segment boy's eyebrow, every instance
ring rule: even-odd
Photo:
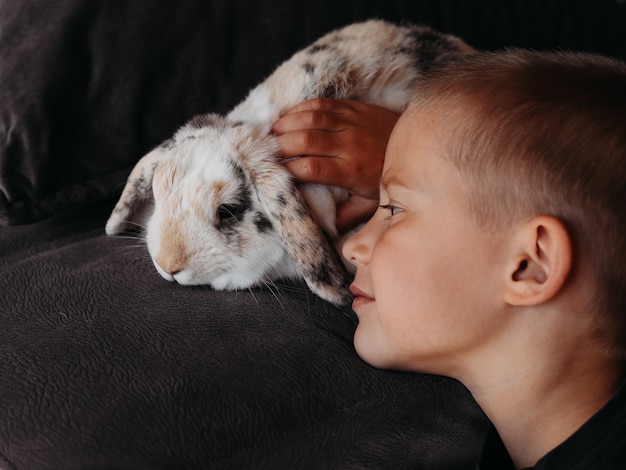
[[[397,186],[404,187],[408,187],[404,180],[395,173],[384,173],[381,178],[381,187]]]
[[[394,172],[396,171],[383,174],[380,180],[380,187],[386,190],[390,187],[395,187],[399,189],[407,190],[413,193],[423,193],[427,190],[427,186],[424,185],[425,181],[416,181],[412,178],[403,177],[399,172]]]
[[[384,173],[382,174],[380,182],[382,187],[386,187],[392,185],[396,185],[400,183],[400,182],[396,175],[394,174]]]

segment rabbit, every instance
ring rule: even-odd
[[[143,217],[147,247],[156,269],[163,278],[184,285],[207,284],[218,290],[242,289],[281,279],[304,279],[311,291],[323,299],[337,305],[350,304],[352,297],[348,289],[351,276],[333,245],[338,236],[335,224],[335,206],[349,197],[346,189],[310,184],[296,185],[289,173],[279,161],[277,139],[270,132],[272,123],[292,107],[305,100],[320,97],[355,100],[379,105],[398,112],[403,111],[414,83],[434,63],[472,52],[472,48],[456,37],[438,32],[426,26],[406,25],[400,26],[376,19],[350,25],[327,34],[283,63],[227,115],[207,114],[196,116],[178,130],[172,137],[140,159],[132,171],[120,198],[106,224],[106,234],[121,234]]]

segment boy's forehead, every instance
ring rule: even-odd
[[[414,136],[429,135],[436,132],[439,128],[445,125],[447,120],[449,121],[448,113],[445,113],[441,110],[430,107],[425,107],[417,106],[402,113],[395,127],[392,136],[398,137],[398,140],[405,141],[409,140]]]
[[[447,156],[449,145],[449,133],[448,116],[436,110],[411,109],[401,116],[392,133],[388,146],[381,179],[381,187],[386,188],[394,185],[421,192],[440,192],[442,183],[448,186],[451,191],[456,192],[461,187],[457,169],[452,165]]]
[[[415,109],[406,112],[402,114],[393,130],[389,141],[387,154],[385,159],[384,166],[385,170],[393,166],[397,166],[400,162],[405,163],[404,158],[409,154],[414,155],[410,159],[416,158],[415,154],[426,152],[434,152],[443,149],[443,141],[435,136],[439,134],[440,124],[441,120],[437,113],[431,113]]]
[[[437,142],[432,139],[434,128],[428,122],[412,112],[403,114],[396,125],[392,133],[385,159],[381,181],[382,187],[394,186],[415,187],[422,186],[424,159],[429,158],[439,151]]]

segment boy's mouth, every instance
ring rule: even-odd
[[[350,287],[350,292],[355,296],[352,305],[353,310],[355,310],[359,307],[370,302],[374,301],[374,297],[368,294],[353,283]]]

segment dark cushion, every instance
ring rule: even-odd
[[[106,237],[99,228],[111,206],[104,205],[69,212],[33,225],[0,229],[0,468],[81,470],[86,469],[353,469],[374,468],[473,469],[486,428],[486,420],[466,390],[454,381],[440,377],[376,370],[357,357],[352,344],[355,322],[350,310],[340,310],[312,295],[304,285],[277,283],[273,288],[220,293],[204,287],[186,288],[161,279],[137,239]]]

